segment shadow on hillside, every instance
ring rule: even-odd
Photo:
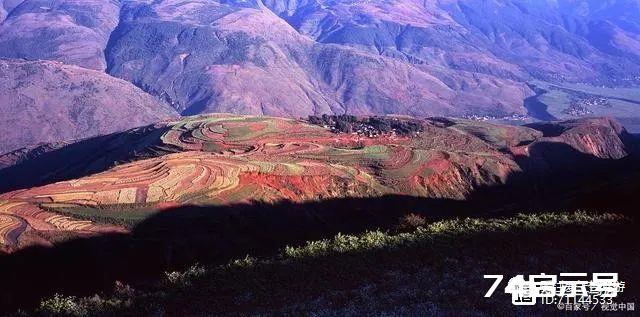
[[[544,94],[548,92],[542,89],[538,89],[534,88],[536,95],[524,99],[524,105],[527,110],[527,114],[532,117],[539,120],[545,121],[549,121],[558,120],[548,112],[548,106],[540,101],[538,98]],[[533,86],[529,85],[530,89]]]
[[[182,268],[195,262],[206,264],[226,263],[231,259],[252,255],[272,255],[285,246],[301,244],[305,241],[332,237],[338,233],[354,233],[376,229],[393,229],[401,216],[410,213],[420,213],[430,220],[464,217],[506,216],[522,212],[586,209],[634,213],[640,187],[638,163],[634,158],[618,160],[603,160],[583,154],[564,144],[554,143],[541,143],[534,146],[529,157],[517,157],[523,172],[511,175],[506,185],[480,188],[463,201],[402,196],[337,199],[303,203],[282,202],[274,204],[255,203],[224,206],[186,206],[158,213],[137,226],[130,234],[111,234],[61,243],[51,248],[33,247],[0,257],[0,269],[3,273],[3,291],[0,295],[0,305],[6,309],[33,306],[42,297],[58,293],[82,295],[111,290],[116,280],[139,283],[156,279],[165,271]]]
[[[0,170],[0,193],[8,192],[14,190],[34,187],[61,181],[73,179],[105,171],[118,163],[130,162],[135,159],[157,156],[153,151],[163,151],[159,149],[154,149],[161,137],[170,128],[166,127],[159,128],[152,125],[146,127],[85,139],[41,154],[16,165],[5,168]]]
[[[391,228],[406,211],[434,210],[433,216],[445,217],[444,206],[459,203],[402,196],[389,196],[380,198],[339,199],[299,204],[284,202],[273,204],[256,203],[225,206],[186,206],[165,211],[151,217],[140,224],[129,234],[112,234],[61,243],[52,248],[32,247],[0,258],[0,270],[13,273],[3,275],[3,288],[11,291],[1,292],[0,297],[2,306],[23,307],[35,304],[38,298],[58,292],[66,294],[82,294],[111,289],[116,281],[140,281],[157,279],[165,270],[182,267],[197,262],[209,264],[224,263],[230,259],[253,255],[268,255],[287,245],[301,244],[305,241],[331,237],[339,232],[353,233],[376,228]]]

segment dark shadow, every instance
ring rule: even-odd
[[[536,95],[529,97],[524,100],[523,104],[527,110],[527,113],[529,116],[542,121],[552,121],[557,119],[547,111],[548,106],[540,101],[539,101],[538,97],[548,92],[543,89],[536,87],[533,85],[529,84],[529,86],[536,94]]]
[[[140,224],[129,234],[111,234],[59,243],[53,248],[33,247],[0,257],[3,291],[0,295],[0,312],[22,307],[32,307],[43,297],[58,293],[73,295],[86,295],[111,290],[116,280],[128,283],[143,283],[156,280],[167,270],[180,269],[197,262],[204,264],[218,264],[247,255],[272,255],[285,246],[331,237],[339,233],[356,233],[374,229],[393,230],[400,217],[408,213],[420,213],[431,221],[456,217],[486,217],[507,216],[521,212],[556,211],[580,209],[625,212],[634,216],[640,187],[640,165],[634,156],[619,160],[603,160],[577,151],[566,144],[554,143],[537,143],[532,146],[530,156],[516,158],[523,171],[510,176],[505,186],[480,187],[465,200],[430,199],[398,195],[381,197],[336,199],[303,203],[282,202],[274,204],[257,203],[222,206],[186,206],[158,213]]]
[[[533,123],[525,125],[526,126],[542,132],[544,137],[555,137],[559,136],[567,130],[571,128],[566,126],[557,124],[557,122],[539,122],[537,123]]]
[[[104,171],[118,164],[130,162],[134,160],[158,156],[171,150],[160,148],[161,136],[170,128],[166,127],[161,128],[151,125],[140,128],[87,139],[46,152],[17,164],[0,170],[0,193],[8,192],[14,190],[34,187],[60,181],[74,179]]]
[[[603,211],[602,207],[606,207],[606,211],[613,211],[626,213],[635,216],[635,207],[630,202],[637,199],[630,194],[626,199],[618,200],[611,199],[611,193],[615,192],[615,188],[640,189],[640,171],[638,158],[634,155],[619,160],[609,159],[601,159],[578,151],[566,144],[550,142],[534,143],[530,149],[531,157],[516,157],[516,161],[523,171],[511,176],[508,183],[511,199],[517,200],[520,207],[530,206],[528,210],[574,210],[578,209],[596,211]],[[623,194],[622,190],[618,193]]]
[[[211,100],[211,96],[202,99],[192,104],[180,114],[183,116],[191,116],[200,114],[204,113]]]
[[[157,214],[137,226],[131,234],[114,234],[65,242],[52,248],[32,247],[0,258],[0,269],[4,272],[13,272],[3,277],[3,285],[7,291],[0,294],[1,306],[9,309],[32,306],[43,296],[49,296],[57,292],[68,294],[84,294],[112,288],[116,280],[134,282],[157,279],[164,271],[174,268],[180,268],[193,263],[216,264],[247,255],[263,255],[272,254],[286,245],[300,244],[305,241],[331,237],[339,232],[350,233],[377,228],[390,228],[403,213],[405,209],[442,211],[445,201],[429,201],[425,199],[401,196],[390,196],[370,199],[340,199],[298,204],[284,202],[276,204],[248,204],[214,207],[185,206]],[[438,217],[443,217],[445,213],[440,212]]]

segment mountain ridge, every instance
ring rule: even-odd
[[[299,117],[323,113],[367,115],[404,114],[419,117],[440,116],[527,120],[546,119],[527,107],[524,101],[541,98],[530,85],[533,80],[561,83],[585,83],[592,86],[637,87],[640,83],[640,8],[635,0],[619,0],[603,3],[588,0],[543,2],[520,0],[490,1],[450,0],[399,0],[358,2],[350,0],[268,1],[152,1],[61,0],[50,2],[38,0],[5,0],[0,3],[0,57],[52,60],[96,70],[130,82],[183,115],[193,115],[212,112]],[[592,115],[617,117],[631,123],[637,118],[633,106],[617,100],[614,104],[592,107],[568,105],[547,118],[569,119]],[[551,99],[553,103],[562,103],[566,99]],[[40,142],[62,141],[45,139]]]
[[[0,27],[1,56],[34,58],[20,51],[8,34],[17,41],[26,41],[21,34],[12,32],[23,16],[70,16],[74,22],[109,36],[94,46],[104,51],[104,57],[85,62],[53,52],[44,51],[38,58],[55,59],[97,69],[106,69],[109,74],[128,80],[186,113],[219,112],[296,116],[322,113],[460,115],[474,113],[509,115],[526,113],[521,101],[533,93],[522,83],[532,78],[552,80],[624,82],[630,74],[639,75],[638,24],[630,19],[640,15],[636,2],[620,0],[606,6],[587,1],[558,1],[555,5],[515,0],[503,2],[427,1],[398,0],[381,2],[325,1],[162,1],[158,2],[122,1],[117,9],[104,7],[100,0],[87,7],[98,16],[87,15],[84,8],[73,6],[74,1],[59,1],[56,7],[45,10],[36,1],[26,0],[12,10]],[[44,41],[56,47],[83,40],[72,34],[69,40],[59,37]],[[404,80],[418,85],[407,90],[407,84],[387,89],[383,86]],[[55,27],[66,30],[66,25],[37,27],[43,32]],[[39,25],[25,17],[23,23]],[[491,99],[482,96],[488,92],[493,95]]]

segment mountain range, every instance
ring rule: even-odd
[[[519,280],[541,272],[615,272],[617,287],[615,302],[632,303],[640,294],[632,281],[639,281],[640,252],[637,225],[640,182],[640,39],[640,0],[0,0],[0,270],[2,277],[0,316],[234,316],[238,315],[391,316],[508,316],[557,314],[561,305],[513,305]],[[493,284],[489,298],[479,293],[491,287],[486,274],[509,274],[508,286]]]
[[[136,0],[0,0],[0,57],[4,71],[0,79],[4,97],[0,100],[1,126],[15,126],[15,117],[20,117],[19,126],[31,131],[18,138],[1,132],[0,153],[44,142],[83,138],[113,132],[172,117],[214,112],[295,117],[326,113],[366,115],[405,114],[415,116],[478,116],[495,119],[541,117],[527,102],[542,92],[531,82],[558,83],[579,83],[592,87],[635,87],[640,81],[640,3],[636,0],[426,0],[355,1],[351,0],[237,0],[218,1]],[[564,107],[550,117],[565,119],[595,112],[626,118],[637,117],[636,112],[621,111],[615,106],[564,112]],[[7,75],[29,66],[42,69],[40,74]],[[38,81],[54,83],[34,95],[26,86],[39,85]],[[48,115],[53,106],[61,119],[44,123],[43,118]],[[83,105],[70,101],[77,93],[86,97]],[[78,91],[78,76],[91,87]],[[581,101],[585,95],[574,94],[569,97]],[[43,133],[39,125],[50,125]],[[83,108],[79,121],[77,107]]]

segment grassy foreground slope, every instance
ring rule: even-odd
[[[538,306],[515,309],[500,288],[491,299],[482,298],[492,281],[483,279],[483,274],[503,274],[507,277],[523,274],[574,272],[617,272],[629,287],[619,300],[626,303],[639,295],[637,284],[640,280],[636,269],[640,264],[637,237],[635,221],[621,214],[559,213],[523,214],[507,218],[457,219],[427,223],[407,231],[372,231],[355,235],[337,235],[331,239],[307,242],[303,245],[286,247],[277,254],[257,258],[249,256],[218,266],[207,267],[196,264],[183,271],[167,272],[164,278],[151,284],[137,285],[117,284],[113,292],[86,297],[58,295],[42,301],[39,308],[28,315],[41,316],[133,316],[278,315],[350,316],[357,315],[408,315],[417,316],[454,315],[493,316],[497,315],[558,313],[556,306]]]

